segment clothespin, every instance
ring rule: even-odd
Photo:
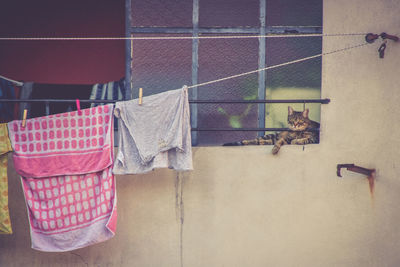
[[[22,122],[21,127],[24,128],[25,128],[26,124],[27,113],[27,109],[24,109]]]
[[[81,115],[80,100],[78,99],[76,99],[76,104],[79,116],[80,115]]]
[[[142,105],[143,99],[143,89],[141,88],[139,88],[139,105]]]

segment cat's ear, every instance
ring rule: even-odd
[[[308,118],[309,110],[308,108],[304,110],[303,113],[302,112],[304,118]]]
[[[294,112],[293,108],[289,106],[288,107],[288,115],[292,115]]]

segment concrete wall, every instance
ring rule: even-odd
[[[120,80],[125,74],[125,44],[124,40],[96,41],[0,41],[0,75],[20,81],[30,81],[38,83],[59,84],[93,84]],[[44,0],[31,1],[27,0],[11,1],[1,1],[0,32],[0,37],[92,37],[125,36],[125,0],[87,0],[83,1],[77,0],[60,1]]]
[[[27,218],[20,183],[10,162],[10,205],[14,234],[0,237],[0,266],[256,266],[400,266],[400,208],[400,168],[397,162],[400,157],[399,92],[400,43],[389,42],[384,59],[378,59],[379,40],[374,44],[323,57],[323,79],[322,98],[329,97],[333,102],[321,107],[321,144],[305,146],[286,146],[276,158],[270,154],[271,147],[202,147],[194,149],[194,171],[177,176],[173,170],[158,170],[147,175],[117,176],[119,218],[116,237],[106,242],[68,253],[43,253],[31,249]],[[400,35],[399,4],[398,0],[324,0],[324,33],[384,32]],[[364,167],[377,169],[374,196],[370,194],[368,180],[362,175],[343,170],[343,180],[336,176],[337,163],[354,163]],[[324,37],[324,52],[363,43],[365,36]]]

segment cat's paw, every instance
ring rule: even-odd
[[[276,146],[276,144],[272,149],[272,154],[275,155],[279,152],[280,148],[280,146]]]
[[[306,144],[306,141],[303,139],[293,139],[291,142],[292,145],[302,145]]]
[[[298,144],[298,140],[297,139],[293,139],[290,143],[292,145],[297,145]]]
[[[262,139],[260,140],[259,141],[259,145],[272,145],[273,144],[273,140],[268,140]]]

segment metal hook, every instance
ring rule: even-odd
[[[365,37],[366,42],[369,43],[373,43],[377,38],[378,40],[379,36],[378,34],[368,33]]]
[[[368,33],[365,37],[366,42],[368,43],[372,43],[377,39],[380,37],[384,40],[387,39],[393,40],[393,41],[397,42],[399,39],[400,38],[394,35],[390,35],[384,32],[383,31],[380,35],[371,33]]]
[[[354,164],[337,164],[337,175],[338,177],[342,177],[340,172],[342,168],[346,168],[347,170],[355,172],[366,175],[369,177],[370,176],[375,172],[375,169],[369,169],[358,166],[357,166]]]
[[[388,33],[383,32],[380,34],[381,38],[385,40],[385,39],[389,39],[394,41],[396,42],[400,39],[396,36],[387,34]]]
[[[384,58],[384,54],[386,47],[386,43],[387,41],[385,40],[378,49],[379,55],[380,58]]]

